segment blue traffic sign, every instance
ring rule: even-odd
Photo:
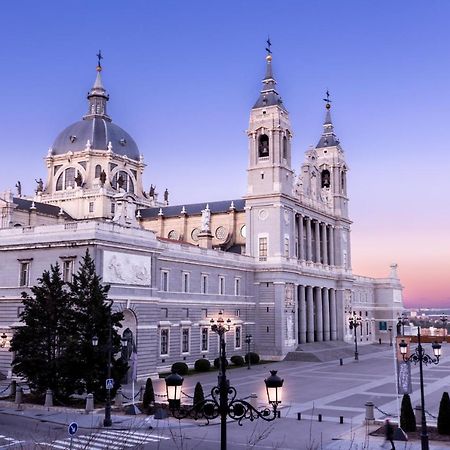
[[[72,422],[68,427],[68,434],[71,436],[75,435],[78,429],[78,424],[76,422]]]
[[[114,385],[114,379],[113,379],[109,378],[111,379],[106,379],[106,389],[108,390],[113,389]]]

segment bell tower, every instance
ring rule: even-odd
[[[291,141],[292,135],[289,114],[283,103],[281,98],[276,89],[276,82],[273,75],[271,45],[269,39],[266,58],[266,71],[259,97],[251,110],[248,134],[249,142],[248,197],[276,194],[292,195],[293,177],[293,172],[291,168]]]

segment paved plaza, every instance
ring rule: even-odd
[[[261,420],[246,423],[241,427],[236,423],[230,421],[228,427],[228,449],[260,448],[265,449],[369,449],[380,448],[383,438],[369,436],[364,423],[366,402],[371,401],[376,405],[375,418],[383,421],[387,414],[397,421],[399,402],[396,393],[393,347],[369,345],[361,348],[359,362],[347,357],[340,366],[339,360],[319,363],[291,361],[278,362],[254,366],[248,371],[246,367],[227,371],[232,386],[236,387],[240,399],[256,393],[261,404],[265,402],[264,379],[275,368],[284,380],[283,406],[280,419],[270,423]],[[219,448],[219,427],[216,423],[207,426],[188,420],[156,420],[152,417],[114,415],[111,434],[101,429],[102,411],[89,415],[58,410],[52,411],[26,407],[23,411],[16,411],[3,403],[0,413],[19,419],[31,418],[64,426],[72,420],[78,421],[81,431],[80,439],[90,439],[93,444],[88,447],[94,449],[113,448],[103,443],[126,436],[135,440],[136,448],[187,449],[210,449]],[[426,392],[426,409],[431,414],[428,418],[429,423],[435,422],[432,415],[436,416],[442,392],[450,388],[450,358],[444,343],[442,363],[424,368]],[[184,379],[183,392],[192,396],[197,380],[201,382],[206,395],[215,384],[217,374],[212,372],[205,374],[195,374]],[[411,396],[413,405],[419,404],[419,387],[418,368],[412,367],[413,392]],[[0,423],[0,435],[18,441],[27,441],[27,436],[18,434],[11,436],[2,419]],[[63,430],[47,448],[65,448],[67,436]],[[420,442],[397,442],[397,449],[420,449]],[[164,380],[154,382],[156,394],[164,394]],[[430,448],[436,450],[450,447],[446,444],[431,442]],[[125,392],[130,395],[130,386],[125,386]],[[338,423],[341,415],[344,419],[344,424]],[[318,421],[318,414],[322,414],[322,422]],[[8,448],[14,448],[9,440]],[[297,420],[300,412],[302,420]]]

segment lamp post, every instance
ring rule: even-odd
[[[429,450],[429,443],[427,431],[424,390],[423,373],[423,364],[427,365],[430,364],[438,364],[441,354],[441,345],[435,341],[432,345],[434,357],[427,355],[422,346],[421,341],[420,326],[417,330],[418,345],[413,353],[409,356],[407,356],[408,348],[408,344],[403,340],[399,343],[400,351],[405,362],[412,362],[415,364],[419,363],[420,384],[422,416],[421,419],[421,446],[422,450]]]
[[[7,341],[7,337],[8,337],[4,331],[0,337],[0,347],[2,348],[6,347]]]
[[[391,348],[393,346],[392,335],[392,330],[393,330],[392,326],[389,326],[388,330],[389,332],[389,336],[390,344]]]
[[[246,334],[245,341],[245,342],[247,345],[247,354],[248,356],[247,367],[248,371],[251,367],[251,366],[250,347],[252,339],[252,335],[250,334]]]
[[[112,332],[111,313],[113,302],[111,299],[108,308],[108,320],[107,324],[108,328],[108,340],[106,345],[107,357],[107,379],[105,382],[107,394],[106,400],[105,411],[105,415],[103,423],[104,427],[108,427],[112,426],[111,411],[111,388],[109,385],[109,380],[111,380],[111,372],[112,352],[113,348],[112,341]],[[98,347],[99,338],[95,335],[92,339],[92,343],[93,347]],[[126,342],[122,341],[122,345],[126,345]]]
[[[211,330],[218,334],[220,343],[219,358],[220,363],[219,367],[218,384],[211,391],[211,398],[202,401],[185,410],[180,409],[181,403],[181,387],[184,379],[175,372],[165,378],[168,401],[173,416],[179,419],[190,417],[196,419],[206,419],[207,422],[220,416],[221,430],[221,450],[227,450],[227,417],[237,421],[240,426],[245,418],[252,421],[258,418],[268,421],[274,420],[277,416],[277,408],[281,401],[281,392],[284,380],[277,375],[277,371],[273,370],[268,378],[264,380],[269,403],[272,407],[272,411],[267,407],[261,410],[255,408],[245,400],[236,398],[237,392],[226,377],[226,346],[224,334],[231,329],[231,319],[224,320],[222,311],[220,311],[217,320],[211,319]]]
[[[401,327],[402,335],[403,337],[405,334],[405,325],[409,323],[409,321],[408,317],[406,313],[402,313],[402,317],[398,317],[398,329],[399,331]],[[398,335],[398,330],[397,333]]]
[[[445,339],[446,333],[446,325],[448,320],[447,316],[443,314],[442,316],[441,314],[440,321],[442,322],[443,332],[443,336]]]
[[[362,325],[361,324],[362,319],[361,317],[356,315],[356,313],[352,313],[354,314],[349,319],[349,328],[354,331],[354,336],[355,350],[354,354],[356,362],[357,361],[359,360],[357,342],[357,328]]]

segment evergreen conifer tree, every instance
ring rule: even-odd
[[[402,400],[400,416],[400,426],[403,431],[407,432],[411,432],[416,431],[416,424],[415,417],[410,398],[409,394],[404,394]]]
[[[199,406],[200,403],[204,401],[204,394],[202,386],[200,382],[197,382],[194,391],[194,395],[193,402],[196,407],[197,410],[201,410],[201,406]]]
[[[143,398],[143,406],[146,410],[150,405],[150,404],[155,402],[155,397],[153,385],[151,377],[147,379]]]
[[[103,400],[106,396],[105,381],[107,377],[107,370],[109,335],[111,329],[111,349],[112,355],[111,374],[114,381],[114,388],[110,394],[114,395],[128,368],[128,364],[123,358],[119,357],[121,348],[121,340],[117,331],[123,318],[122,312],[112,312],[112,303],[108,299],[109,285],[103,285],[100,278],[96,273],[94,261],[87,250],[78,271],[74,276],[73,282],[69,283],[71,299],[76,309],[78,330],[78,338],[74,350],[81,356],[78,360],[73,362],[80,366],[73,369],[80,371],[83,375],[83,390],[88,393],[93,393],[96,399]],[[95,348],[91,341],[95,335],[98,339],[98,344]]]
[[[14,374],[25,378],[28,382],[32,391],[39,395],[43,395],[47,389],[51,389],[56,399],[65,400],[80,386],[79,374],[71,370],[71,358],[75,356],[70,353],[70,349],[75,334],[76,322],[71,300],[61,276],[59,265],[57,264],[41,275],[37,285],[31,288],[32,296],[22,291],[22,298],[24,309],[19,316],[24,325],[17,329],[11,341],[11,349],[15,354],[12,364]]]
[[[440,403],[438,416],[437,423],[438,434],[449,435],[450,433],[450,400],[448,392],[444,392],[441,399]]]

